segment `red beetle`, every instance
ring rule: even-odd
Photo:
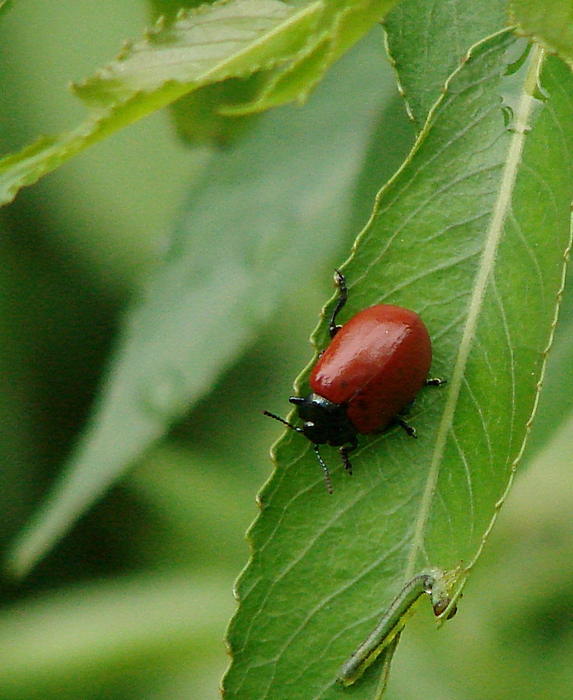
[[[344,466],[352,474],[352,467],[348,454],[358,446],[357,435],[379,432],[393,422],[400,424],[410,436],[416,437],[415,432],[400,415],[412,403],[424,384],[441,385],[443,380],[427,379],[432,359],[431,341],[427,329],[419,315],[402,307],[381,304],[362,310],[341,327],[336,324],[337,316],[347,301],[347,290],[344,276],[336,269],[335,280],[340,291],[340,297],[330,319],[329,328],[332,341],[319,358],[310,376],[311,393],[305,397],[290,397],[289,401],[298,407],[298,413],[303,422],[302,428],[296,427],[274,414],[265,411],[264,413],[303,434],[311,441],[318,459],[324,471],[328,490],[333,493],[328,469],[319,452],[318,445],[327,443],[339,447]]]

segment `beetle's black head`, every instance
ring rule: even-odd
[[[306,397],[290,397],[288,401],[297,406],[299,415],[303,423],[302,432],[314,445],[327,443],[334,446],[341,446],[355,441],[357,430],[349,419],[344,405],[334,403],[315,393],[311,393]]]

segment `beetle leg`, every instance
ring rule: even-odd
[[[413,401],[403,408],[400,416],[395,417],[395,422],[401,426],[410,437],[418,438],[415,429],[406,422],[403,417],[409,413],[415,401]],[[431,378],[425,381],[426,386],[442,386],[447,383],[447,379]]]
[[[346,303],[348,295],[345,278],[343,274],[336,268],[334,277],[336,285],[339,290],[339,299],[332,313],[329,325],[329,331],[331,339],[335,336],[342,326],[336,324],[336,318]]]
[[[396,417],[396,421],[405,431],[410,437],[417,438],[417,435],[415,429],[411,426],[403,419],[399,417]]]
[[[345,468],[351,476],[353,472],[352,464],[349,459],[348,454],[357,448],[358,444],[356,439],[354,439],[349,446],[344,446],[340,447],[340,452],[341,458]]]
[[[319,445],[315,443],[313,446],[316,456],[324,471],[325,478],[327,489],[331,495],[333,494],[333,490],[332,486],[329,472],[328,468],[326,464],[322,458],[319,452]]]
[[[445,379],[435,378],[431,378],[426,380],[425,384],[428,386],[441,386],[446,384],[447,380]]]

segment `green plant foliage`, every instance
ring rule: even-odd
[[[184,219],[174,237],[164,263],[141,303],[133,307],[126,321],[127,326],[98,410],[51,501],[47,502],[32,529],[16,547],[11,568],[20,573],[29,568],[95,498],[115,480],[179,418],[210,389],[224,368],[255,339],[257,330],[270,319],[282,297],[308,277],[316,265],[333,258],[339,248],[349,217],[356,180],[362,167],[373,128],[373,116],[390,94],[372,87],[372,64],[383,59],[379,32],[341,65],[304,111],[289,107],[266,116],[240,145],[215,159],[192,197]]]
[[[410,114],[419,131],[423,126],[430,110],[440,95],[447,79],[460,64],[470,47],[484,37],[502,29],[505,23],[506,0],[480,0],[468,3],[457,0],[446,0],[436,3],[425,0],[404,0],[384,19],[388,40],[388,49],[396,70],[400,86]]]
[[[510,21],[517,26],[522,33],[559,55],[571,65],[573,61],[573,6],[569,0],[512,0],[509,4],[509,11]]]
[[[45,138],[0,162],[0,205],[11,201],[21,187],[29,185],[97,141],[200,88],[231,79],[245,78],[258,73],[264,74],[256,98],[241,107],[226,105],[227,112],[256,112],[297,99],[305,99],[331,65],[374,26],[397,0],[314,0],[296,6],[274,0],[227,0],[182,13],[174,23],[166,25],[161,19],[139,44],[127,42],[116,59],[92,77],[73,87],[90,111],[90,117],[76,129],[59,137]],[[248,88],[240,93],[252,98]]]
[[[262,512],[250,534],[254,557],[237,588],[242,603],[228,635],[235,660],[225,682],[225,698],[332,698],[341,694],[334,681],[340,664],[372,628],[375,620],[405,582],[427,565],[470,573],[511,483],[534,413],[564,279],[564,255],[570,245],[569,205],[573,192],[573,173],[568,159],[573,143],[571,119],[573,80],[565,65],[535,50],[519,71],[524,46],[504,32],[478,45],[449,81],[407,163],[379,195],[373,217],[344,270],[351,283],[348,315],[377,301],[396,303],[420,311],[434,340],[434,375],[449,378],[446,388],[424,390],[409,418],[421,437],[414,443],[395,430],[362,442],[352,479],[336,466],[336,452],[322,454],[333,467],[334,497],[327,493],[312,451],[298,435],[289,435],[277,446],[277,471],[260,496]],[[352,696],[370,699],[377,679],[372,668]],[[319,348],[328,342],[324,323],[317,336]],[[556,123],[560,125],[560,139],[553,138]],[[546,100],[538,100],[538,80]]]
[[[548,441],[569,417],[573,387],[573,367],[571,361],[573,350],[573,288],[569,283],[565,289],[559,321],[556,331],[554,343],[549,358],[540,398],[538,414],[533,426],[531,437],[527,445],[527,455],[531,456],[545,445]]]
[[[46,695],[72,700],[82,697],[90,697],[94,684],[101,685],[103,679],[119,693],[124,693],[126,663],[141,674],[141,683],[153,681],[165,674],[165,669],[174,664],[194,666],[207,665],[218,656],[219,638],[212,632],[215,627],[222,629],[232,609],[232,598],[221,583],[208,578],[191,577],[182,573],[177,576],[144,576],[119,579],[105,585],[101,583],[44,596],[22,612],[20,608],[4,610],[1,638],[3,644],[5,663],[0,671],[0,694],[7,700],[20,700],[24,697],[34,697],[39,688]],[[61,640],[57,645],[46,642],[55,639]]]
[[[177,107],[187,140],[233,144],[225,149],[184,149],[159,116],[112,140],[27,191],[2,212],[0,253],[2,469],[0,538],[12,572],[22,573],[48,553],[25,581],[4,580],[0,592],[0,697],[10,700],[216,700],[227,657],[222,634],[233,607],[231,584],[249,554],[243,533],[256,511],[254,493],[271,468],[266,449],[280,427],[260,414],[264,408],[286,417],[291,380],[313,353],[305,339],[331,286],[332,270],[355,248],[344,268],[351,290],[341,321],[378,300],[403,304],[422,313],[434,341],[434,374],[448,379],[446,386],[424,388],[408,416],[420,436],[412,441],[398,429],[360,439],[353,477],[343,472],[336,449],[323,447],[336,490],[330,497],[308,441],[292,433],[278,443],[276,472],[259,497],[262,513],[250,532],[252,560],[237,586],[241,606],[228,635],[234,663],[224,683],[227,700],[380,699],[380,677],[391,669],[388,697],[505,700],[571,697],[573,614],[570,464],[573,330],[573,286],[565,287],[557,328],[573,188],[573,78],[559,59],[502,32],[504,3],[494,0],[402,0],[384,27],[399,81],[415,124],[412,129],[387,64],[379,26],[336,65],[330,65],[395,3],[360,0],[234,0],[179,14],[174,0],[157,0],[153,12],[168,18],[77,89],[91,113],[79,129],[9,156],[0,167],[4,200],[89,145],[168,103]],[[11,150],[32,134],[55,131],[51,117],[71,121],[57,83],[103,64],[112,46],[145,24],[141,0],[101,0],[96,14],[84,4],[63,0],[49,10],[39,3],[16,3],[2,21],[2,143]],[[395,659],[387,649],[351,688],[334,683],[342,663],[368,634],[408,579],[432,565],[451,573],[460,614],[438,632],[427,599],[407,621]],[[120,295],[150,258],[149,238],[160,240],[180,182],[188,181],[188,199],[152,278],[119,318]],[[526,450],[540,455],[496,520],[517,466],[536,406],[538,415]],[[329,69],[307,103],[258,114],[268,106],[305,98]],[[318,352],[330,341],[323,321],[312,338]],[[130,274],[118,273],[117,258],[126,259]],[[309,389],[304,371],[296,391]],[[104,176],[92,178],[94,158]],[[82,513],[76,527],[51,549]]]
[[[2,2],[0,2],[0,19],[13,5],[13,1],[11,0],[2,0]]]
[[[205,3],[200,0],[152,0],[150,4],[156,17],[164,16],[170,19],[175,19],[179,11],[183,8],[187,9],[200,6]]]

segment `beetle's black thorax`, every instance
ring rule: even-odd
[[[311,393],[306,397],[290,397],[289,401],[297,406],[299,415],[303,423],[302,430],[305,437],[315,444],[323,444],[327,443],[333,446],[340,446],[355,440],[357,431],[348,417],[345,405],[334,403],[315,393]]]

